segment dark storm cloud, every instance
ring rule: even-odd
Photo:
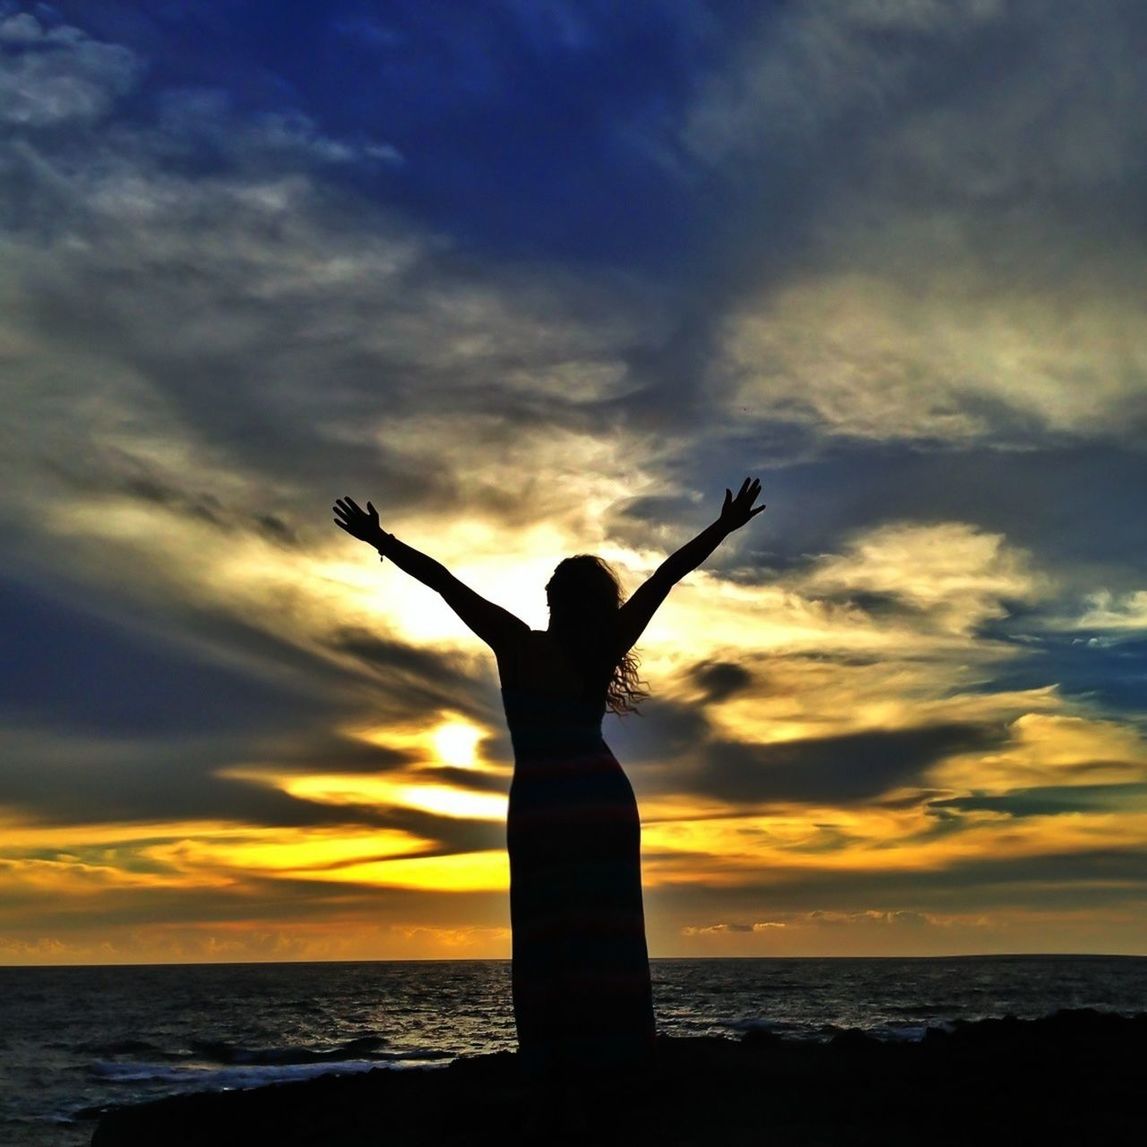
[[[144,629],[131,629],[55,597],[50,597],[19,583],[0,581],[0,625],[5,635],[5,654],[0,660],[0,712],[18,724],[40,724],[60,732],[87,732],[110,736],[191,736],[209,730],[221,736],[265,727],[308,704],[301,689],[262,679],[165,641]]]
[[[420,810],[405,808],[386,809],[382,814],[384,826],[405,831],[433,842],[419,852],[420,856],[443,856],[455,853],[500,850],[505,847],[505,827],[502,822],[440,816]]]
[[[396,772],[422,761],[423,755],[411,750],[400,749],[331,732],[324,722],[318,728],[300,726],[296,729],[281,729],[258,764],[271,766],[277,772],[317,774],[328,773],[376,775]]]
[[[499,848],[504,842],[504,829],[500,824],[440,816],[417,809],[362,803],[331,804],[295,797],[257,779],[257,772],[240,756],[242,745],[163,742],[63,742],[29,733],[6,742],[0,775],[7,807],[44,826],[144,822],[200,822],[283,828],[360,827],[401,830],[431,842],[418,851],[421,856]],[[330,752],[315,759],[316,766],[338,767]],[[242,778],[223,775],[239,765],[252,775]]]
[[[507,776],[481,772],[469,768],[453,766],[436,766],[421,770],[418,775],[420,780],[424,779],[432,783],[439,782],[450,786],[477,792],[504,794],[508,792],[510,782]]]
[[[689,672],[690,679],[702,690],[706,702],[713,703],[720,702],[745,691],[753,684],[754,679],[752,674],[742,666],[734,662],[716,661],[705,661],[697,664]]]
[[[682,496],[648,496],[621,501],[611,508],[606,519],[610,534],[622,542],[641,547],[658,543],[670,551],[675,547],[681,532],[681,523],[691,521],[699,510],[693,500]]]
[[[648,786],[653,783],[649,771],[657,772],[659,767],[672,765],[697,753],[709,738],[709,722],[703,707],[661,695],[654,689],[649,698],[643,702],[638,713],[607,720],[604,728],[608,742],[626,764],[634,766],[641,777],[640,784]],[[666,774],[663,783],[671,788],[679,787],[680,779]]]
[[[190,960],[219,958],[218,945],[211,945],[212,929],[232,923],[241,927],[230,939],[243,941],[235,945],[236,959],[284,959],[283,932],[272,933],[280,942],[265,953],[259,950],[259,928],[281,929],[285,918],[300,922],[340,920],[347,926],[384,926],[387,919],[442,927],[443,899],[448,899],[455,919],[478,920],[495,927],[505,927],[505,892],[474,893],[349,884],[344,880],[297,879],[279,872],[272,877],[246,871],[228,887],[112,888],[103,892],[101,925],[108,930],[123,926],[177,928],[182,923],[205,931],[198,946],[193,933],[178,935],[177,955]],[[66,937],[85,928],[85,921],[64,898],[45,898],[41,890],[27,895],[15,890],[23,920],[47,934]],[[299,957],[314,956],[303,945]]]
[[[337,652],[350,655],[374,672],[385,687],[387,708],[397,715],[404,707],[410,715],[445,709],[455,710],[483,722],[501,722],[501,711],[491,665],[479,679],[465,670],[448,654],[376,636],[362,629],[345,629],[330,636],[329,647]]]
[[[986,529],[1004,534],[1015,544],[1033,551],[1046,564],[1069,573],[1075,565],[1100,566],[1111,588],[1138,586],[1138,561],[1147,550],[1147,516],[1135,512],[1135,493],[1147,487],[1147,453],[1135,445],[1063,443],[1037,450],[951,449],[932,452],[893,446],[836,444],[814,462],[792,465],[765,478],[770,545],[792,555],[829,551],[843,534],[862,531],[889,520],[929,522],[973,520]]]
[[[715,741],[706,748],[706,764],[689,778],[692,791],[736,803],[785,802],[850,805],[871,801],[898,787],[919,781],[929,767],[954,754],[999,748],[1009,740],[1006,728],[991,724],[951,723],[911,729],[857,733],[833,737],[763,745]]]
[[[857,590],[853,591],[819,592],[816,599],[831,605],[861,612],[878,621],[891,621],[896,619],[925,620],[929,609],[923,605],[906,600],[904,596],[890,592]]]
[[[986,897],[1003,899],[1019,895],[1026,901],[1036,904],[1078,907],[1080,891],[1086,896],[1084,904],[1142,902],[1147,882],[1147,851],[1137,844],[1123,848],[1115,847],[1072,850],[1050,848],[1042,854],[1016,857],[982,857],[954,863],[939,872],[921,875],[931,887],[955,897],[964,896],[969,889],[982,888]]]
[[[9,655],[0,663],[1,710],[14,731],[0,762],[0,789],[7,804],[48,823],[106,820],[215,819],[289,826],[355,823],[394,826],[394,815],[376,808],[339,807],[298,799],[259,784],[218,775],[224,769],[254,764],[274,771],[374,773],[394,771],[418,760],[410,751],[338,736],[329,731],[331,719],[378,719],[392,712],[408,721],[445,706],[489,719],[497,697],[490,688],[478,687],[436,654],[371,641],[364,634],[346,633],[341,650],[368,657],[383,679],[371,685],[377,705],[359,673],[356,685],[345,699],[339,695],[356,680],[348,671],[258,633],[256,643],[239,629],[217,618],[223,629],[206,634],[224,648],[246,647],[280,666],[293,653],[296,665],[292,675],[268,675],[214,658],[210,647],[192,648],[164,640],[146,629],[125,627],[14,583],[0,586],[0,618],[3,619]],[[490,692],[489,705],[474,700]]]
[[[1061,815],[1084,812],[1129,812],[1142,807],[1147,796],[1147,784],[1126,783],[1101,785],[1043,786],[1012,790],[1002,794],[981,794],[928,801],[926,807],[930,809],[949,810],[962,813],[984,811],[1002,813],[1015,818]]]
[[[905,796],[883,799],[878,802],[879,807],[894,810],[900,810],[914,808],[922,805],[936,797],[942,797],[947,790],[933,789],[922,789]]]
[[[20,744],[8,745],[2,774],[6,803],[30,818],[49,824],[77,824],[122,821],[204,820],[292,827],[362,823],[383,826],[390,824],[384,812],[371,808],[327,805],[299,799],[265,785],[218,775],[221,770],[234,764],[235,747],[172,743],[80,742],[62,743],[25,734]]]
[[[762,869],[759,878],[704,890],[707,910],[717,916],[782,910],[860,910],[878,906],[882,911],[920,908],[943,913],[973,914],[1003,910],[1079,910],[1082,895],[1088,907],[1113,906],[1136,912],[1142,904],[1147,883],[1147,851],[1134,845],[1125,849],[1113,848],[1075,851],[1051,849],[1037,856],[953,859],[940,866],[916,867],[906,870],[866,865],[860,860],[848,867]],[[648,899],[658,912],[696,912],[696,893],[687,887],[668,884],[649,890]]]
[[[203,737],[266,734],[276,743],[275,752],[296,767],[363,770],[388,767],[405,758],[401,753],[335,737],[325,731],[330,720],[399,718],[406,722],[428,719],[444,709],[466,713],[481,723],[501,722],[500,704],[490,666],[479,678],[460,668],[452,655],[385,640],[357,628],[334,632],[324,654],[221,610],[181,608],[158,625],[151,602],[135,610],[106,589],[91,590],[74,581],[55,581],[34,589],[22,581],[0,580],[0,619],[4,620],[8,655],[0,664],[0,708],[11,722],[102,738]],[[296,739],[293,747],[283,747],[290,732]]]

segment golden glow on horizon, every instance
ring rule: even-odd
[[[440,893],[499,892],[509,888],[508,857],[503,849],[415,858],[402,858],[350,864],[327,870],[295,873],[299,878]]]
[[[1016,860],[1039,857],[1051,849],[1063,855],[1088,852],[1104,840],[1112,847],[1134,846],[1147,839],[1147,811],[1114,813],[1105,811],[1014,818],[1006,814],[986,811],[966,814],[963,830],[952,839],[937,831],[937,821],[916,810],[894,813],[884,810],[843,815],[840,810],[820,810],[826,820],[819,823],[804,810],[795,808],[791,817],[733,817],[647,826],[643,833],[646,883],[652,887],[667,884],[733,887],[791,883],[803,873],[859,872],[938,872],[981,860]]]
[[[472,791],[441,783],[410,781],[384,776],[348,774],[282,775],[275,778],[261,772],[259,779],[301,799],[342,806],[409,808],[447,817],[497,821],[505,818],[506,799],[505,795]]]
[[[429,843],[413,834],[390,829],[310,829],[301,830],[263,830],[211,837],[185,837],[167,844],[155,845],[142,850],[144,855],[189,874],[213,870],[254,871],[304,877],[336,872],[346,867],[424,852]]]

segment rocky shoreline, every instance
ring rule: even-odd
[[[989,1020],[929,1032],[920,1043],[890,1043],[847,1031],[825,1044],[797,1042],[758,1032],[737,1041],[716,1038],[660,1040],[656,1070],[636,1081],[606,1080],[563,1089],[530,1087],[520,1078],[515,1057],[509,1053],[461,1059],[442,1069],[379,1070],[231,1092],[179,1096],[101,1113],[91,1147],[450,1147],[555,1143],[691,1145],[766,1144],[770,1147],[817,1147],[1036,1144],[1046,1139],[1106,1147],[1147,1142],[1147,1013],[1130,1018],[1086,1010],[1065,1012],[1037,1021]]]

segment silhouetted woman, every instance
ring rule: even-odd
[[[604,712],[631,712],[641,695],[633,646],[674,584],[702,563],[725,537],[765,508],[752,506],[761,490],[759,481],[746,479],[735,496],[727,489],[719,519],[668,558],[624,604],[617,578],[600,558],[584,554],[561,561],[546,587],[551,621],[540,633],[461,583],[442,565],[383,531],[372,503],[364,511],[348,496],[336,501],[336,524],[439,594],[496,655],[515,763],[508,813],[514,1006],[521,1057],[530,1068],[545,1074],[642,1066],[652,1051],[654,1026],[640,874],[640,825],[633,789],[600,733]]]

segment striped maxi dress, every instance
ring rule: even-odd
[[[528,1069],[543,1075],[643,1067],[653,1053],[654,1019],[642,900],[639,815],[632,787],[603,738],[604,688],[596,699],[531,691],[526,682],[510,680],[503,666],[503,700],[516,758],[508,812],[514,1008],[521,1060]]]

